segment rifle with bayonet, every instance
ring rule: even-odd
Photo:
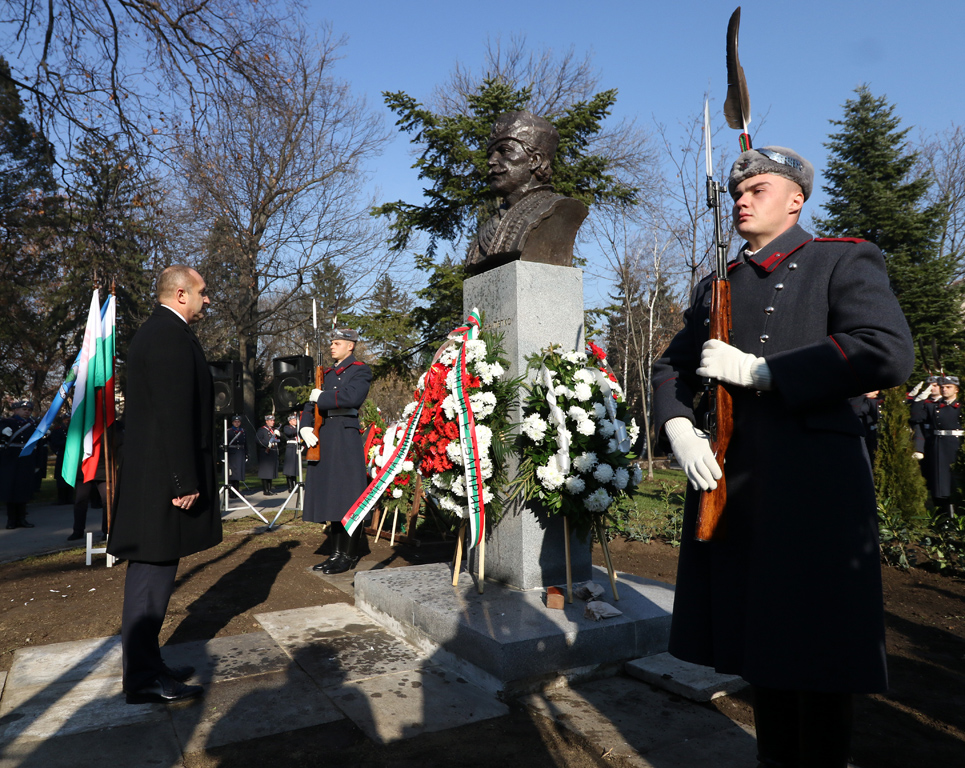
[[[315,374],[315,388],[321,391],[324,381],[324,373],[321,364],[320,340],[318,331],[317,316],[317,309],[315,300],[313,297],[313,328],[315,336],[316,346],[316,362],[317,364]],[[306,455],[306,461],[320,461],[320,448],[319,431],[323,422],[323,418],[316,402],[314,405],[314,423],[313,430],[316,440],[315,445],[307,448]]]
[[[731,394],[721,382],[709,379],[706,383],[707,411],[705,425],[710,441],[710,447],[723,474],[715,489],[701,492],[695,536],[698,541],[709,541],[721,537],[723,532],[723,514],[727,499],[725,456],[733,433],[733,406]],[[714,274],[711,287],[709,338],[732,344],[731,287],[727,272],[727,245],[724,239],[721,217],[724,189],[714,178],[709,111],[709,103],[705,100],[704,119],[704,136],[707,185],[707,204],[714,214]],[[749,93],[738,55],[738,42],[740,11],[739,6],[730,17],[727,35],[727,57],[728,91],[723,110],[729,127],[742,129],[739,143],[742,152],[751,148],[751,139],[746,127],[751,121]]]

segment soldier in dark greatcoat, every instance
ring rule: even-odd
[[[33,433],[36,425],[31,416],[34,406],[32,401],[24,399],[13,402],[11,415],[0,420],[0,499],[7,504],[7,530],[20,527],[33,528],[34,524],[26,520],[27,504],[37,489],[39,469],[38,463],[41,452],[37,450],[23,457],[19,454]],[[46,462],[46,451],[41,454]]]
[[[305,478],[306,486],[303,519],[312,522],[330,522],[334,552],[329,559],[313,568],[326,573],[341,573],[354,568],[360,558],[364,525],[360,524],[351,537],[341,524],[342,518],[367,487],[366,467],[358,411],[366,399],[372,379],[371,368],[354,358],[354,347],[360,336],[354,329],[336,329],[332,334],[330,350],[335,364],[324,372],[323,389],[313,389],[300,421],[300,433],[309,449],[319,442],[320,458],[318,462],[308,462]],[[323,420],[317,439],[314,433],[315,406],[316,402]]]
[[[263,492],[266,496],[274,495],[272,488],[272,481],[278,475],[279,445],[281,434],[275,427],[275,418],[273,414],[267,414],[264,418],[266,423],[256,431],[256,438],[258,457],[258,477],[262,480]]]
[[[850,399],[853,409],[861,422],[864,430],[864,438],[872,465],[874,464],[878,441],[878,425],[884,400],[879,391],[873,391]]]
[[[236,414],[227,429],[227,443],[229,478],[230,485],[237,490],[245,477],[247,460],[248,456],[246,435],[241,423],[241,416]]]
[[[282,428],[282,434],[285,441],[285,452],[283,470],[287,483],[287,489],[290,493],[294,489],[298,476],[298,467],[300,459],[300,440],[298,432],[299,413],[295,412],[288,415],[288,421]]]
[[[193,667],[167,667],[161,656],[158,639],[175,582],[179,559],[218,544],[223,537],[214,472],[214,384],[202,347],[190,326],[203,318],[209,302],[205,280],[193,268],[172,264],[158,278],[157,295],[160,305],[136,332],[127,351],[126,436],[116,508],[107,549],[110,554],[128,560],[122,617],[123,685],[128,703],[167,702],[199,696],[204,688],[184,683],[193,673]]]
[[[925,453],[926,438],[932,429],[927,417],[929,402],[936,402],[941,399],[941,389],[939,384],[940,376],[930,376],[918,384],[906,397],[906,402],[909,407],[909,421],[913,432],[914,456],[920,463],[920,468],[924,476],[928,475],[928,465]]]
[[[925,418],[927,436],[925,445],[926,467],[926,482],[936,508],[947,515],[954,516],[955,512],[951,499],[956,483],[952,470],[962,438],[961,405],[957,400],[959,389],[959,378],[955,376],[946,376],[939,379],[941,394],[940,400],[928,402]]]
[[[654,423],[689,477],[669,649],[678,658],[741,676],[752,685],[759,760],[766,766],[846,766],[850,749],[852,693],[883,692],[887,687],[882,594],[874,485],[861,425],[847,398],[904,383],[915,361],[910,331],[891,288],[880,251],[871,243],[854,239],[816,239],[796,224],[813,184],[813,166],[791,150],[767,146],[740,154],[729,179],[735,229],[747,240],[729,269],[732,298],[732,344],[707,339],[712,287],[708,278],[695,287],[683,328],[654,367]],[[694,540],[700,489],[715,489],[722,472],[703,430],[702,404],[695,414],[694,399],[704,388],[704,376],[722,382],[733,395],[733,436],[726,455],[727,502],[723,513],[726,536],[707,543]]]

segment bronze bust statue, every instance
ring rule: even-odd
[[[551,122],[525,111],[501,114],[492,128],[487,148],[490,187],[503,201],[495,215],[480,226],[466,260],[467,271],[477,274],[516,260],[539,262],[572,267],[574,239],[589,210],[583,203],[556,193],[550,183],[552,162],[559,142],[559,134]]]

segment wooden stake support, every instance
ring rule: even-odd
[[[570,544],[570,531],[568,519],[564,514],[563,520],[564,524],[565,550],[565,562],[567,589],[567,602],[573,604],[572,575]]]
[[[619,601],[619,597],[616,584],[616,577],[609,551],[608,544],[603,524],[601,518],[597,516],[596,525],[597,536],[602,548],[612,590],[615,601]]]
[[[483,530],[479,546],[479,569],[477,583],[478,594],[483,594],[484,590],[485,568],[485,541],[486,539],[485,532]]]
[[[460,527],[457,537],[454,564],[452,586],[458,586],[460,572],[463,552],[463,542],[467,525],[469,520],[465,520]]]

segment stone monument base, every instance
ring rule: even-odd
[[[356,607],[435,660],[477,684],[506,698],[550,686],[561,679],[570,681],[615,673],[626,661],[667,651],[674,591],[670,585],[620,573],[617,586],[621,600],[614,601],[605,569],[592,567],[593,580],[605,588],[602,599],[622,611],[622,616],[597,621],[584,617],[585,602],[576,598],[562,610],[546,608],[544,589],[520,590],[487,581],[484,594],[479,594],[472,573],[462,572],[458,586],[452,586],[451,564],[434,564],[360,572],[355,575],[355,603]]]

